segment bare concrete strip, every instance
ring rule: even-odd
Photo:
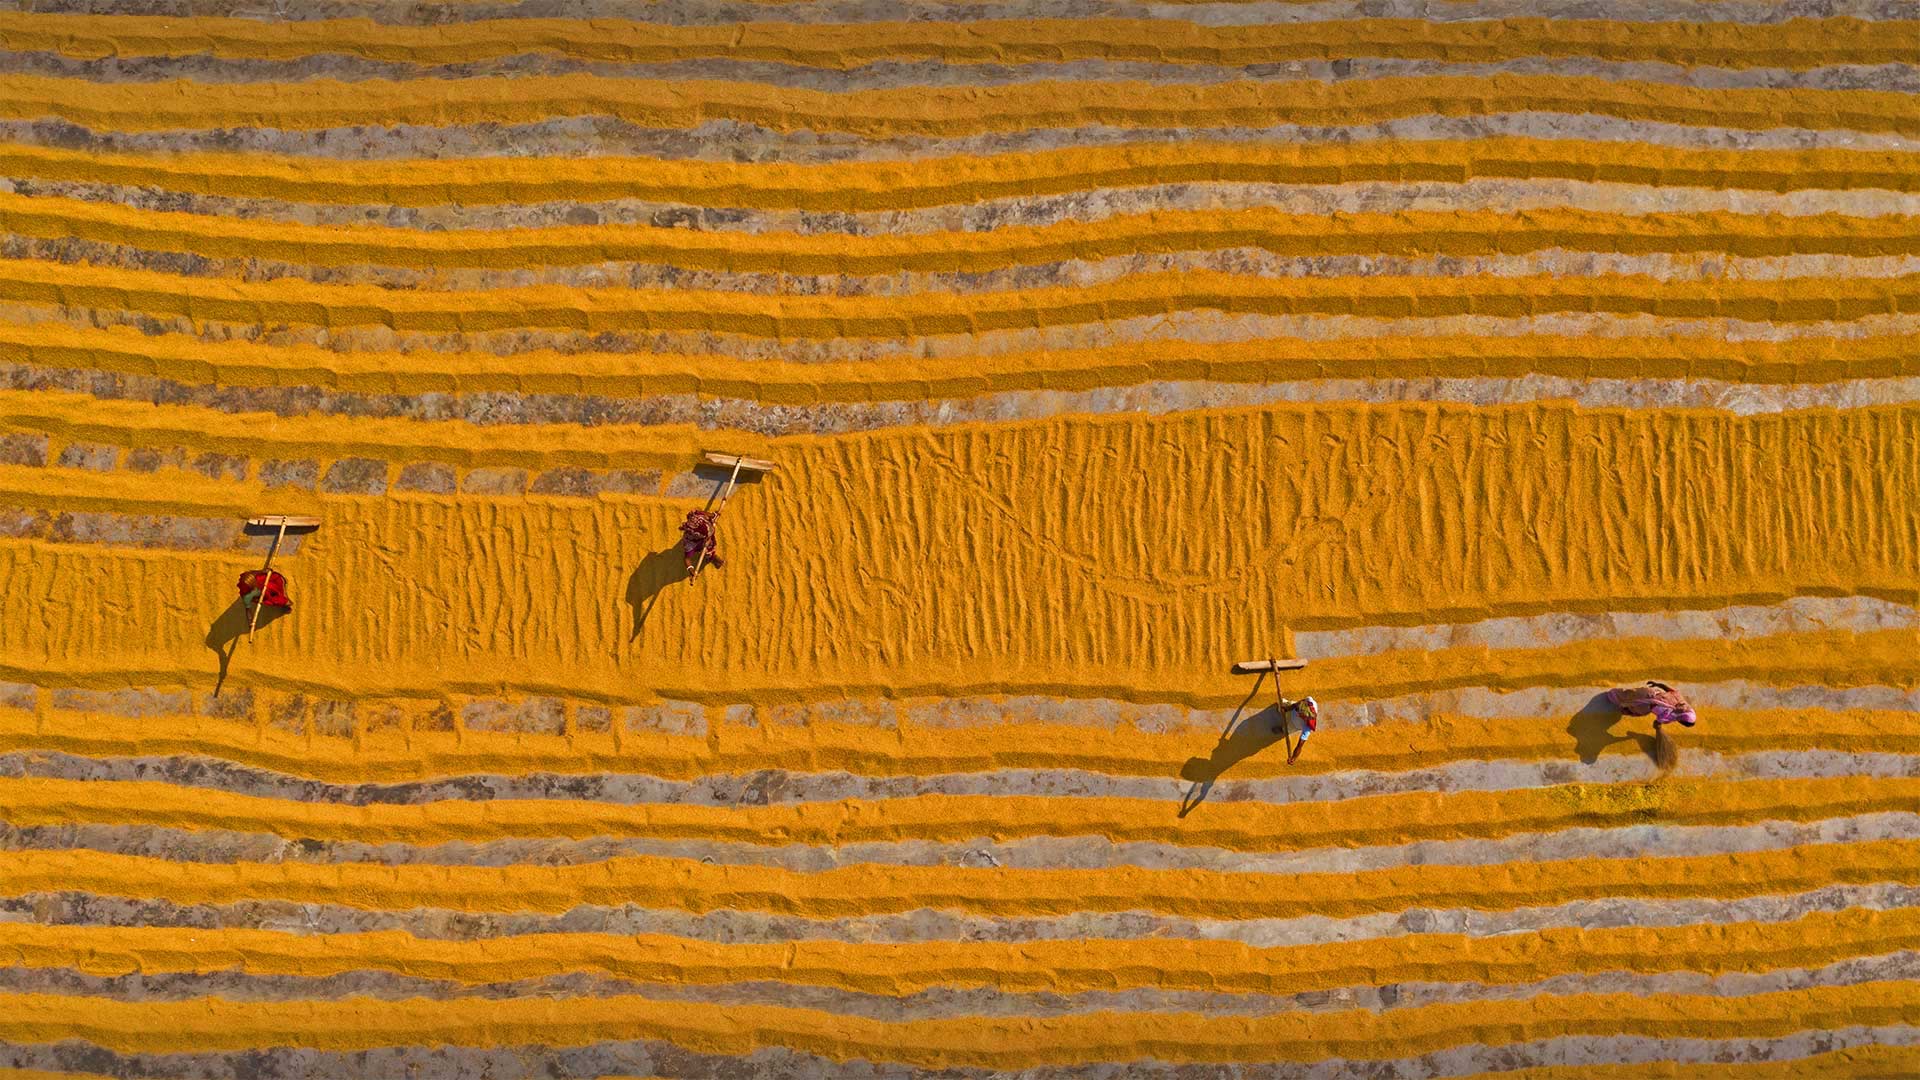
[[[88,511],[66,512],[0,508],[0,537],[43,540],[59,543],[97,544],[171,550],[251,550],[239,521],[168,515],[135,515]]]
[[[808,873],[857,864],[967,867],[1022,870],[1137,868],[1274,874],[1351,873],[1427,865],[1501,865],[1509,862],[1604,858],[1621,859],[1751,853],[1814,844],[1920,839],[1920,816],[1886,813],[1799,822],[1773,821],[1743,826],[1668,826],[1655,824],[1520,834],[1495,840],[1441,840],[1377,846],[1317,848],[1291,852],[1255,853],[1205,846],[1111,841],[1099,836],[1050,837],[997,841],[984,837],[957,843],[903,841],[851,844],[833,847],[602,837],[588,840],[524,839],[420,845],[286,839],[272,834],[122,825],[0,826],[0,850],[93,851],[208,864],[255,862],[373,863],[379,865],[578,865],[635,856],[685,859],[720,865],[759,865]]]
[[[349,1053],[271,1047],[231,1053],[122,1054],[76,1040],[53,1044],[0,1043],[0,1066],[55,1071],[80,1071],[159,1080],[359,1080],[366,1077],[446,1078],[484,1076],[491,1080],[550,1080],[554,1077],[654,1076],[687,1080],[969,1080],[1219,1080],[1221,1067],[1142,1061],[1034,1068],[1006,1074],[968,1068],[918,1069],[861,1059],[838,1062],[782,1049],[765,1049],[746,1056],[705,1056],[662,1042],[603,1042],[584,1047],[400,1047]],[[1261,1063],[1232,1066],[1235,1080],[1333,1080],[1360,1075],[1376,1080],[1430,1080],[1539,1066],[1678,1062],[1714,1065],[1803,1059],[1827,1052],[1878,1045],[1920,1046],[1920,1027],[1854,1027],[1776,1037],[1716,1040],[1633,1037],[1570,1037],[1496,1046],[1469,1044],[1418,1057],[1397,1059],[1327,1059],[1313,1064]]]
[[[791,703],[734,703],[713,706],[729,724],[796,726],[825,722],[896,730],[903,726],[940,729],[1014,723],[1034,723],[1085,728],[1092,732],[1127,727],[1150,733],[1192,735],[1196,753],[1210,748],[1226,725],[1247,719],[1232,709],[1197,709],[1173,704],[1012,694],[994,697],[859,698]],[[1569,721],[1605,711],[1597,700],[1608,687],[1591,685],[1507,690],[1471,686],[1384,698],[1321,699],[1323,729],[1363,726],[1384,722],[1425,723],[1435,718],[1528,719],[1564,735],[1569,761],[1580,749]],[[1920,713],[1920,689],[1887,685],[1840,687],[1809,685],[1784,687],[1736,679],[1686,683],[1687,692],[1710,720],[1716,710],[1825,712],[1855,710]],[[179,715],[195,712],[193,695],[176,686],[132,686],[110,694],[76,690],[63,684],[51,687],[55,711],[137,716]],[[352,738],[355,702],[264,690],[280,723],[304,732],[311,714],[318,738]],[[628,707],[622,720],[629,730],[706,735],[708,705],[668,701]],[[226,720],[250,716],[258,695],[250,692],[200,698],[200,714]],[[484,710],[513,712],[533,702],[542,710],[563,715],[568,702],[555,698],[528,699],[517,695],[474,697],[469,704]],[[0,682],[0,706],[26,711],[35,708],[36,685]],[[458,718],[448,709],[441,730],[450,730]],[[1298,688],[1313,692],[1309,668]],[[360,705],[377,709],[383,703],[375,698]]]
[[[1196,752],[1210,748],[1226,725],[1247,719],[1234,709],[1198,709],[1175,704],[1013,694],[993,697],[854,698],[790,703],[738,703],[712,705],[728,724],[798,726],[822,722],[866,726],[889,732],[904,726],[943,729],[1014,723],[1034,723],[1085,728],[1092,732],[1127,727],[1150,733],[1192,735]],[[1384,722],[1425,723],[1436,718],[1531,720],[1563,734],[1569,760],[1577,755],[1579,740],[1568,724],[1575,718],[1604,712],[1598,699],[1608,686],[1538,686],[1519,690],[1466,687],[1383,698],[1320,698],[1322,729],[1365,726]],[[1920,688],[1886,685],[1839,687],[1815,685],[1780,686],[1735,679],[1686,683],[1686,691],[1710,720],[1717,710],[1826,712],[1855,710],[1920,713]],[[55,711],[138,716],[194,713],[193,696],[177,686],[131,686],[112,694],[81,691],[59,683],[51,687]],[[348,739],[354,734],[355,702],[264,690],[281,725],[305,732],[311,715],[319,738]],[[630,730],[706,736],[708,705],[667,700],[625,708],[624,724]],[[560,699],[513,696],[475,696],[469,703],[483,710],[513,712],[531,704],[563,716],[568,703]],[[201,715],[228,720],[251,715],[257,694],[201,697]],[[33,710],[37,686],[30,683],[0,683],[0,707]],[[448,709],[438,730],[451,730],[458,718]],[[1310,668],[1296,687],[1313,692]],[[372,698],[361,706],[378,708],[383,702]],[[63,724],[82,719],[68,714]]]
[[[1091,938],[1132,939],[1159,937],[1231,940],[1261,947],[1387,938],[1430,932],[1483,936],[1564,927],[1683,926],[1713,923],[1792,921],[1812,912],[1920,907],[1920,888],[1891,884],[1831,886],[1799,894],[1751,897],[1737,900],[1637,900],[1617,898],[1502,911],[1421,908],[1342,919],[1309,914],[1231,921],[1188,919],[1137,912],[1033,918],[992,918],[926,908],[903,914],[820,920],[725,909],[703,915],[633,906],[580,906],[562,915],[473,913],[431,908],[391,911],[261,899],[220,905],[183,905],[167,901],[65,892],[0,897],[0,919],[52,925],[139,926],[258,929],[307,934],[400,930],[425,938],[458,940],[556,932],[671,935],[710,941],[782,941],[811,940],[908,942],[957,939],[1007,942]]]
[[[0,191],[125,205],[147,210],[318,225],[373,225],[411,229],[484,230],[601,224],[650,226],[722,233],[796,233],[804,235],[897,235],[947,231],[976,232],[1011,224],[1039,226],[1161,211],[1234,211],[1260,207],[1298,214],[1460,210],[1463,206],[1504,213],[1560,208],[1619,214],[1732,212],[1746,214],[1883,216],[1920,214],[1920,194],[1868,189],[1776,192],[1704,187],[1665,187],[1572,180],[1473,179],[1457,182],[1298,184],[1218,182],[1089,189],[1068,194],[1023,196],[913,210],[836,213],[795,210],[753,210],[634,199],[415,207],[315,203],[191,194],[145,187],[25,178],[0,178]]]
[[[938,729],[1011,722],[1038,722],[1106,728],[1127,724],[1150,732],[1190,732],[1216,735],[1235,719],[1235,710],[1192,709],[1173,705],[1146,705],[1107,699],[1062,699],[1011,694],[1002,698],[877,699],[773,705],[734,705],[727,708],[729,719],[760,724],[802,725],[823,720],[890,728],[905,724]],[[1321,727],[1365,726],[1385,721],[1424,722],[1436,716],[1566,721],[1597,706],[1595,699],[1607,686],[1541,687],[1510,691],[1479,687],[1427,692],[1390,698],[1354,699],[1321,698]],[[1686,683],[1686,693],[1710,718],[1712,710],[1872,710],[1920,712],[1920,690],[1894,686],[1830,687],[1815,686],[1779,687],[1742,680]],[[1288,686],[1312,693],[1310,667]]]
[[[1238,81],[1310,80],[1333,83],[1385,78],[1557,75],[1716,89],[1752,88],[1920,92],[1920,68],[1910,64],[1836,65],[1805,69],[1692,66],[1646,61],[1609,61],[1595,58],[1532,56],[1494,62],[1454,62],[1398,59],[1367,55],[1236,65],[1099,60],[1017,63],[892,60],[843,69],[718,56],[667,62],[620,63],[571,59],[543,51],[454,64],[418,64],[377,60],[326,52],[284,60],[219,58],[207,55],[75,57],[47,51],[0,52],[0,74],[80,79],[107,84],[155,82],[180,79],[209,84],[282,83],[325,79],[339,81],[585,76],[614,79],[735,81],[822,92],[843,92],[923,86],[1001,86],[1034,81],[1151,81],[1183,86]]]
[[[1569,298],[1560,312],[1529,316],[1456,315],[1408,318],[1381,316],[1240,314],[1202,295],[1190,306],[1165,313],[1104,320],[1089,317],[1050,326],[962,333],[864,337],[812,337],[674,330],[591,332],[550,327],[443,333],[403,331],[370,322],[343,328],[312,324],[274,326],[271,336],[261,324],[165,316],[120,308],[0,305],[0,318],[28,325],[61,324],[81,330],[123,325],[149,335],[176,334],[201,342],[310,346],[334,351],[427,354],[480,352],[502,357],[544,351],[583,356],[640,353],[725,357],[747,362],[834,363],[864,364],[897,360],[977,361],[984,357],[1019,356],[1032,364],[1031,354],[1049,351],[1112,349],[1152,342],[1212,345],[1285,339],[1354,340],[1433,335],[1463,335],[1510,339],[1546,334],[1613,339],[1716,337],[1731,341],[1864,340],[1914,332],[1920,317],[1903,311],[1841,320],[1761,322],[1727,317],[1683,318],[1652,314],[1602,314],[1573,310],[1578,298]],[[1618,283],[1631,293],[1637,287],[1625,280]]]
[[[1106,699],[1065,699],[1011,694],[995,698],[973,697],[887,700],[869,699],[777,705],[732,705],[727,710],[729,720],[762,724],[797,725],[825,721],[893,728],[903,724],[936,728],[956,728],[1009,722],[1038,722],[1104,728],[1127,725],[1151,732],[1190,732],[1216,736],[1235,716],[1235,710],[1192,709],[1173,705],[1149,705]],[[1607,686],[1541,687],[1510,691],[1479,687],[1427,692],[1390,698],[1350,699],[1321,698],[1321,728],[1369,725],[1386,721],[1423,722],[1437,716],[1491,719],[1552,719],[1561,730],[1569,719],[1597,707],[1595,700]],[[1872,710],[1920,713],[1920,689],[1880,685],[1842,688],[1815,686],[1779,687],[1742,680],[1686,683],[1685,692],[1710,720],[1712,710]],[[1312,668],[1291,680],[1289,689],[1312,693]],[[1569,755],[1575,739],[1568,733]]]
[[[189,252],[150,249],[71,238],[49,239],[0,234],[0,258],[95,265],[168,274],[187,279],[264,281],[295,280],[324,285],[368,285],[426,292],[485,291],[546,285],[580,288],[684,289],[768,296],[813,297],[899,296],[929,293],[968,295],[1039,289],[1092,287],[1146,274],[1203,273],[1280,278],[1339,276],[1435,279],[1553,276],[1564,280],[1629,275],[1673,283],[1741,281],[1884,280],[1920,274],[1920,255],[1861,256],[1830,253],[1751,257],[1716,251],[1636,254],[1555,248],[1521,254],[1411,256],[1396,254],[1283,255],[1256,246],[1126,254],[1107,258],[1023,263],[986,271],[889,272],[884,274],[741,272],[683,268],[662,262],[593,261],[500,270],[463,267],[425,269],[368,263],[339,267],[249,258],[208,258]]]
[[[884,800],[930,796],[1117,798],[1179,801],[1188,782],[1179,777],[1120,776],[1073,769],[1013,769],[930,775],[866,776],[843,772],[795,772],[773,769],[679,781],[638,773],[471,775],[402,784],[334,784],[202,756],[84,757],[60,752],[26,751],[0,754],[0,778],[161,783],[268,798],[343,805],[417,805],[445,801],[558,800],[627,805],[761,806]],[[1304,803],[1418,792],[1512,791],[1575,783],[1607,784],[1651,781],[1657,774],[1650,758],[1612,754],[1592,762],[1462,761],[1404,772],[1350,771],[1253,780],[1222,778],[1212,788],[1217,802]],[[1920,777],[1920,755],[1797,750],[1726,756],[1700,751],[1689,754],[1675,776],[1732,780],[1759,778]],[[1272,724],[1270,712],[1249,722]],[[1579,747],[1569,738],[1569,756]]]
[[[1781,127],[1757,130],[1545,112],[1517,112],[1468,117],[1423,115],[1365,125],[1184,128],[1101,127],[1043,128],[942,139],[919,137],[868,139],[840,132],[784,133],[751,124],[719,119],[688,129],[653,129],[601,116],[568,117],[520,125],[390,126],[288,130],[265,128],[194,129],[157,132],[98,132],[55,119],[0,122],[0,140],[99,153],[153,153],[245,150],[342,160],[392,160],[497,156],[503,153],[553,155],[631,155],[671,159],[808,163],[899,160],[1099,146],[1200,141],[1312,143],[1393,140],[1467,139],[1506,136],[1634,143],[1700,149],[1795,149],[1840,148],[1894,151],[1920,150],[1920,139],[1891,133]]]
[[[1185,19],[1208,24],[1267,23],[1291,24],[1369,18],[1406,18],[1442,22],[1528,16],[1581,19],[1597,17],[1593,6],[1580,0],[1478,0],[1432,5],[1413,0],[1251,0],[1218,0],[1210,3],[1117,1],[1064,5],[1048,0],[997,0],[971,5],[935,0],[811,0],[790,3],[744,0],[716,5],[688,0],[657,0],[642,7],[613,0],[456,0],[417,4],[398,0],[315,0],[272,10],[275,20],[298,21],[367,17],[392,25],[424,25],[521,17],[618,20],[679,25],[773,20],[804,23],[908,20],[958,22],[991,19],[1082,17]],[[1709,6],[1683,0],[1640,0],[1630,6],[1606,10],[1606,17],[1631,21],[1725,22],[1770,25],[1810,14],[1878,20],[1913,19],[1920,7],[1906,0],[1824,0],[1815,11],[1758,0],[1719,0]],[[246,0],[146,0],[134,7],[108,0],[44,0],[33,6],[36,13],[152,14],[179,18],[216,16],[258,18],[262,9]]]
[[[1530,16],[1561,19],[1593,18],[1602,13],[1592,5],[1578,0],[1546,0],[1537,4],[1519,0],[1471,0],[1440,5],[1414,0],[1311,0],[1305,3],[1228,0],[1198,3],[1175,1],[1144,4],[1143,8],[1165,17],[1183,17],[1208,25],[1297,23],[1356,18],[1408,18],[1444,22]],[[1799,7],[1744,0],[1708,6],[1681,0],[1635,0],[1630,4],[1608,6],[1603,12],[1608,18],[1647,22],[1725,22],[1776,24],[1803,13]],[[1909,2],[1875,3],[1871,0],[1841,0],[1819,7],[1820,15],[1831,17],[1846,15],[1873,21],[1915,17],[1897,13],[1916,10]]]
[[[1350,986],[1293,993],[1237,993],[1143,989],[1073,993],[1019,993],[981,987],[938,987],[898,997],[783,982],[736,982],[708,985],[632,981],[584,972],[504,983],[472,984],[411,976],[384,970],[363,970],[323,977],[256,975],[238,971],[100,976],[66,968],[0,967],[0,985],[10,992],[54,994],[73,998],[77,1009],[96,999],[127,1001],[181,1001],[213,996],[236,1001],[336,1000],[350,997],[502,1000],[530,996],[562,998],[633,996],[655,1001],[802,1008],[889,1022],[990,1017],[1048,1017],[1103,1012],[1195,1012],[1215,1017],[1413,1008],[1435,1004],[1520,1001],[1539,996],[1623,993],[1731,997],[1920,977],[1920,953],[1898,952],[1857,958],[1814,969],[1795,968],[1715,976],[1685,970],[1646,975],[1618,972],[1559,976],[1530,983],[1416,982]]]
[[[1320,402],[1448,402],[1486,406],[1567,400],[1589,408],[1704,408],[1753,415],[1817,408],[1846,409],[1920,401],[1920,377],[1842,380],[1829,383],[1755,384],[1702,379],[1577,378],[1554,376],[1310,380],[1260,383],[1158,381],[1087,391],[1030,391],[894,402],[791,405],[683,394],[638,397],[502,392],[386,394],[345,391],[319,386],[257,387],[193,383],[106,371],[0,363],[0,387],[90,394],[98,398],[185,405],[238,413],[268,412],[289,416],[317,413],[497,425],[566,424],[689,425],[706,430],[749,431],[770,436],[862,432],[898,427],[1023,420],[1074,414],[1139,413],[1158,415],[1190,410]],[[145,528],[130,523],[116,530],[62,528],[54,514],[31,514],[8,526],[16,534],[82,541],[95,535],[126,535],[120,542],[147,544]],[[157,546],[224,546],[218,532],[203,534],[199,525],[164,523]],[[706,480],[691,473],[665,477],[667,495],[705,494]],[[458,469],[426,462],[419,469],[451,477]]]
[[[1499,692],[1483,688],[1469,688],[1361,702],[1342,702],[1333,709],[1342,724],[1364,725],[1392,720],[1421,722],[1434,715],[1463,715],[1490,719],[1544,716],[1572,716],[1590,705],[1594,692],[1588,688],[1540,688]],[[1776,687],[1741,680],[1686,684],[1686,694],[1704,713],[1716,709],[1759,710],[1838,710],[1855,709],[1920,712],[1920,690],[1885,686],[1838,688],[1816,686]]]
[[[1234,0],[1189,3],[1175,1],[1153,4],[1149,9],[1163,16],[1181,17],[1203,25],[1257,25],[1271,22],[1296,23],[1357,16],[1411,18],[1445,22],[1534,15],[1543,17],[1574,19],[1604,17],[1645,22],[1731,22],[1775,24],[1804,12],[1792,4],[1768,8],[1764,5],[1689,5],[1683,0],[1637,0],[1629,6],[1611,6],[1602,10],[1575,0],[1553,0],[1533,6],[1521,0],[1480,0],[1468,3],[1426,4],[1416,0],[1390,0],[1375,5],[1364,0],[1330,0],[1297,4]],[[1885,20],[1896,18],[1895,12],[1914,10],[1908,2],[1872,6],[1869,0],[1849,0],[1832,6],[1822,5],[1818,10],[1822,16],[1839,16],[1843,10],[1859,10],[1871,6],[1872,13],[1855,16],[1866,19]]]
[[[1647,637],[1671,640],[1704,639],[1741,639],[1779,634],[1840,630],[1862,633],[1876,630],[1920,626],[1920,608],[1871,597],[1798,597],[1773,605],[1740,605],[1704,611],[1620,612],[1589,615],[1566,613],[1488,619],[1475,622],[1329,631],[1301,631],[1294,634],[1296,655],[1311,659],[1374,654],[1404,650],[1433,650],[1464,647],[1543,647],[1581,641]]]

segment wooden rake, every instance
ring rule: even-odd
[[[292,515],[267,515],[248,519],[247,526],[251,528],[277,528],[261,571],[260,584],[261,600],[253,605],[248,625],[248,641],[252,640],[264,602],[264,597],[272,560],[281,542],[290,528],[305,531],[316,529],[321,525],[321,519],[317,517]]]
[[[709,451],[702,455],[702,463],[722,467],[731,466],[732,470],[721,497],[719,507],[713,512],[716,519],[723,510],[743,470],[762,475],[770,472],[778,466],[774,461]],[[707,545],[703,546],[690,577],[696,578],[702,568],[707,557]]]
[[[1264,660],[1252,660],[1233,663],[1231,670],[1235,674],[1263,674],[1271,671],[1275,677],[1276,706],[1282,725],[1286,723],[1286,700],[1280,689],[1279,672],[1304,669],[1308,663],[1305,659],[1282,659],[1269,658]]]

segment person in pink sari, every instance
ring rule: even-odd
[[[1672,687],[1660,682],[1649,680],[1641,687],[1612,689],[1607,694],[1608,701],[1629,716],[1653,715],[1656,732],[1665,723],[1678,723],[1685,727],[1693,727],[1697,719],[1694,709],[1685,697]]]

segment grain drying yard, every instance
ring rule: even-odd
[[[1656,0],[988,0],[442,0],[52,0],[0,10],[0,1079],[726,1078],[1328,1080],[1887,1077],[1920,1075],[1920,3]],[[1651,724],[1600,695],[1666,680],[1698,711],[1661,768]],[[1237,676],[1230,664],[1273,659],[1306,666]],[[765,460],[731,485],[727,454]]]

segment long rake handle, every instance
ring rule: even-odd
[[[1270,657],[1269,662],[1273,667],[1273,673],[1275,681],[1276,705],[1280,725],[1284,737],[1290,735],[1290,726],[1287,721],[1287,701],[1281,691],[1280,674],[1277,659]]]
[[[743,457],[736,457],[736,463],[727,485],[723,492],[719,507],[715,512],[715,519],[719,516],[731,494],[744,461]],[[690,577],[696,577],[704,565],[707,555],[709,545],[703,544],[702,549]],[[717,545],[717,535],[713,535],[712,542]]]
[[[278,530],[271,545],[261,572],[260,597],[253,606],[249,622],[248,638],[251,642],[258,621],[261,609],[264,605],[264,596],[268,581],[271,562],[284,535],[287,527],[286,519],[283,517]]]

